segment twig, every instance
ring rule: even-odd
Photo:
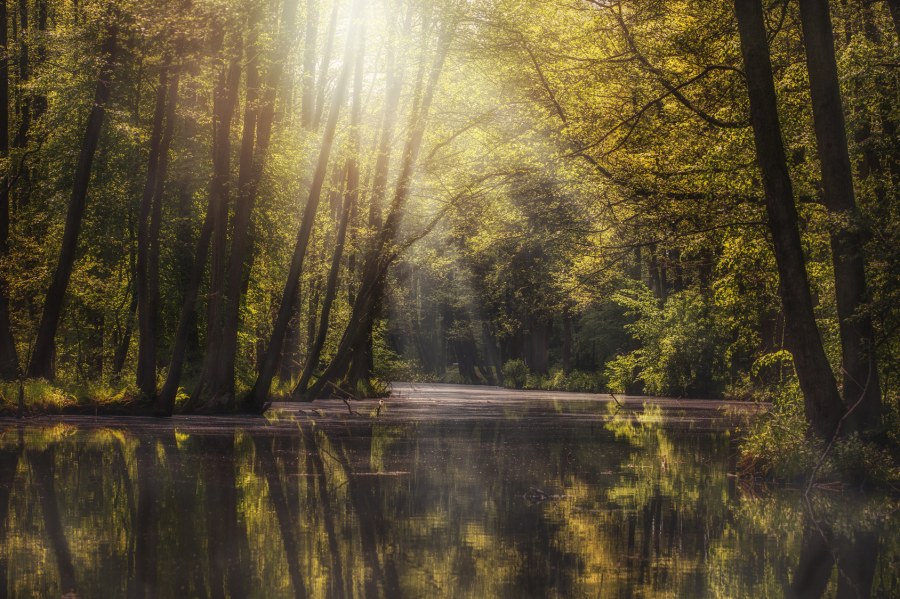
[[[350,403],[348,399],[344,398],[343,400],[346,405],[348,408],[349,413],[352,415],[358,415],[358,413],[353,410]]]

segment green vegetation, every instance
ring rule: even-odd
[[[900,354],[898,16],[896,2],[717,0],[711,2],[458,0],[212,0],[141,2],[134,0],[1,0],[0,46],[10,59],[0,65],[0,373],[4,411],[18,411],[20,380],[27,411],[92,409],[171,413],[263,412],[271,401],[385,395],[391,378],[497,384],[521,388],[740,399],[776,398],[771,416],[750,437],[747,462],[782,476],[808,462],[789,445],[809,433],[808,455],[839,436],[833,457],[853,438],[896,444]]]

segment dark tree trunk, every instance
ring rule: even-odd
[[[227,233],[227,206],[224,210],[226,223],[217,222],[213,240],[213,255],[210,300],[210,315],[207,325],[207,346],[199,388],[194,399],[202,403],[209,401],[213,409],[231,405],[234,393],[234,368],[236,353],[240,295],[245,254],[247,247],[253,198],[250,194],[252,181],[254,145],[259,107],[259,48],[257,44],[256,21],[260,18],[257,8],[249,26],[252,38],[245,51],[245,93],[235,206],[230,228],[232,241],[230,256],[225,248]]]
[[[663,287],[659,258],[656,243],[649,246],[650,255],[648,276],[649,274],[649,285],[654,294],[657,299],[661,300],[665,300],[665,291]]]
[[[9,281],[4,276],[0,281],[0,380],[15,380],[19,375],[19,360],[11,325]],[[9,69],[7,60],[0,60],[0,159],[7,159],[9,155]],[[8,168],[0,177],[0,260],[4,259],[9,249],[10,211],[10,175]],[[7,4],[5,0],[0,3],[0,50],[3,56],[8,56],[8,48],[7,29],[8,23]]]
[[[213,371],[209,392],[213,403],[230,404],[234,401],[234,385],[241,298],[245,290],[251,264],[251,219],[262,174],[266,159],[274,121],[276,96],[290,48],[298,0],[285,0],[276,47],[261,96],[256,89],[260,83],[254,66],[248,65],[247,93],[243,137],[241,149],[238,188],[232,230],[232,243],[228,266],[223,306],[224,312],[221,355]]]
[[[129,304],[126,315],[126,321],[121,331],[121,337],[117,340],[116,349],[113,357],[112,372],[114,376],[119,376],[125,364],[130,346],[133,332],[133,328],[137,307],[137,296],[134,289],[130,289],[131,298]]]
[[[194,399],[199,397],[221,359],[221,340],[223,324],[223,300],[227,251],[227,238],[231,167],[231,131],[237,99],[242,57],[240,38],[233,51],[228,68],[221,71],[214,98],[213,131],[213,172],[211,180],[209,201],[211,234],[210,274],[206,345],[199,388],[194,393]],[[205,260],[206,256],[197,254],[195,261]]]
[[[675,249],[670,252],[673,275],[672,288],[675,292],[681,292],[684,288],[684,280],[682,260],[681,255],[681,250]]]
[[[900,40],[900,0],[886,0],[892,19],[894,25],[895,33],[897,36],[898,40]]]
[[[531,345],[530,350],[531,360],[530,367],[532,371],[541,374],[547,374],[549,369],[549,334],[550,324],[546,317],[543,316],[532,320],[532,328],[529,336]]]
[[[290,320],[281,352],[278,369],[278,378],[285,383],[293,381],[296,377],[299,370],[298,366],[299,352],[301,338],[300,333],[301,329],[300,322],[302,318],[299,302],[295,299],[294,314]]]
[[[831,437],[843,413],[843,406],[832,371],[825,354],[815,320],[798,225],[798,219],[782,139],[761,0],[734,0],[750,101],[751,121],[754,132],[757,158],[763,180],[769,229],[772,238],[779,275],[779,291],[786,318],[789,346],[805,401],[806,416],[815,432],[824,437]]]
[[[116,58],[117,26],[113,24],[108,28],[101,52],[103,62],[97,80],[92,107],[88,118],[75,172],[58,264],[46,297],[35,344],[27,371],[27,377],[52,379],[54,375],[53,361],[55,346],[55,338],[64,299],[75,261],[77,243],[85,208],[92,165],[105,115],[106,105],[110,97],[112,73]]]
[[[856,206],[847,139],[835,58],[832,27],[827,0],[800,0],[800,10],[806,53],[814,120],[821,170],[824,204],[839,223],[831,235],[831,242],[843,362],[843,395],[846,408],[855,408],[848,418],[849,430],[866,430],[878,427],[881,419],[881,393],[871,318],[867,308],[867,287],[865,273],[865,260],[860,228],[861,219]]]
[[[331,309],[337,293],[339,275],[350,214],[358,196],[359,171],[356,155],[358,151],[358,138],[354,142],[354,149],[346,167],[346,186],[340,220],[332,260],[329,271],[323,303],[315,338],[309,349],[301,377],[294,390],[295,395],[305,393],[311,376],[318,364],[327,336]],[[354,122],[358,117],[361,87],[361,69],[357,68],[357,74],[353,106]]]
[[[369,212],[368,225],[371,230],[377,232],[382,226],[382,209],[387,190],[390,162],[403,83],[403,71],[395,65],[396,58],[392,51],[388,57],[388,77],[391,82],[386,93],[384,113],[373,175],[372,189],[369,195]],[[384,282],[378,279],[375,288],[368,290],[376,299],[372,306],[362,320],[362,332],[359,341],[352,346],[348,363],[352,365],[349,375],[348,385],[354,390],[360,380],[368,381],[371,377],[371,365],[373,361],[373,327],[381,303],[380,299]],[[334,376],[338,378],[344,377],[346,366]],[[408,15],[405,29],[408,33],[411,26]],[[369,255],[374,250],[370,246]]]
[[[31,123],[31,105],[28,93],[28,82],[30,78],[28,37],[29,31],[29,21],[28,0],[18,0],[19,31],[18,42],[19,49],[18,56],[19,94],[18,112],[20,117],[19,126],[13,145],[18,148],[25,148]]]
[[[155,396],[155,373],[157,362],[156,355],[157,351],[160,310],[160,261],[161,245],[160,234],[162,222],[162,204],[169,163],[169,152],[173,139],[180,78],[177,70],[169,80],[167,93],[165,121],[152,200],[149,227],[149,250],[147,260],[147,299],[149,318],[149,330],[152,336],[152,351],[153,361],[151,365],[154,371],[153,389],[151,395]]]
[[[154,411],[157,415],[164,416],[171,415],[174,409],[175,399],[183,372],[186,353],[190,339],[191,329],[195,328],[196,312],[196,304],[206,264],[212,233],[213,208],[211,204],[198,238],[194,258],[194,263],[187,288],[183,299],[173,345],[167,376],[157,398]]]
[[[343,64],[330,110],[315,171],[295,244],[290,267],[281,302],[272,333],[258,377],[247,401],[250,408],[260,411],[267,405],[268,397],[288,323],[291,317],[308,245],[319,204],[336,131],[339,114],[346,98],[351,72],[353,68],[355,51],[362,51],[354,37],[360,35],[359,27],[355,23],[347,42]],[[361,12],[362,8],[360,0],[355,0],[353,14]]]
[[[633,261],[629,269],[629,274],[632,279],[636,281],[642,281],[642,251],[640,245],[636,245],[633,249]]]
[[[197,241],[192,270],[182,303],[166,380],[157,399],[155,412],[160,415],[170,415],[174,408],[175,398],[184,368],[184,361],[191,331],[195,325],[197,301],[211,245],[214,257],[211,271],[209,318],[215,318],[213,312],[215,287],[216,273],[221,271],[215,263],[215,258],[224,259],[224,253],[228,206],[230,162],[230,134],[240,76],[240,50],[231,57],[227,68],[223,65],[214,95],[213,124],[213,168],[206,215]],[[210,359],[209,352],[218,350],[207,342],[207,355],[204,361]]]
[[[156,338],[157,316],[154,312],[149,267],[149,256],[152,246],[158,244],[158,239],[153,239],[151,232],[151,213],[155,212],[157,181],[161,178],[160,159],[166,112],[166,100],[168,93],[169,66],[165,65],[161,70],[159,76],[150,141],[150,149],[146,179],[138,214],[138,245],[135,282],[136,295],[138,304],[138,320],[139,336],[136,381],[141,393],[150,399],[156,396]]]

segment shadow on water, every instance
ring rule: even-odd
[[[69,420],[8,426],[0,435],[0,596],[259,597],[568,597],[687,596],[888,597],[900,594],[895,567],[899,557],[896,499],[827,493],[805,498],[800,490],[743,488],[733,475],[734,446],[727,432],[673,425],[660,408],[600,413],[598,417],[565,417],[586,408],[559,404],[521,405],[501,418],[391,419],[297,411],[277,416],[268,424],[230,419],[217,426],[198,427],[178,419],[165,423],[74,424]]]

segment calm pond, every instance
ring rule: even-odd
[[[734,427],[743,427],[758,408],[718,402],[700,410],[692,402],[628,400],[622,404],[588,395],[514,392],[488,388],[398,385],[386,403],[358,402],[351,408],[339,401],[277,406],[264,418],[177,417],[169,420],[74,417],[0,421],[0,586],[11,597],[228,597],[667,597],[702,596],[775,597],[790,595],[792,584],[829,595],[898,597],[900,549],[896,501],[819,490],[807,501],[800,489],[748,487],[735,477]]]

